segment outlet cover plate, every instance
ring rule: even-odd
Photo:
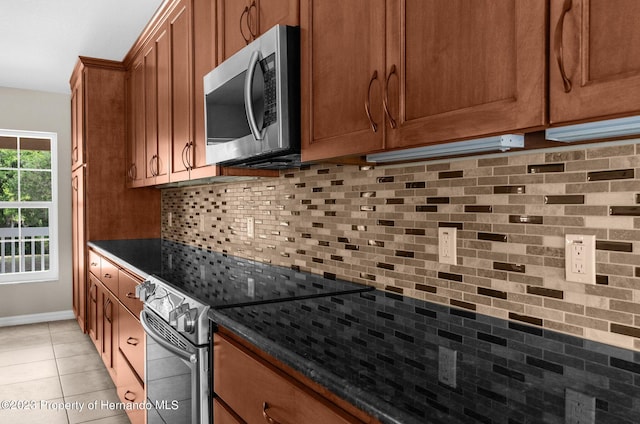
[[[443,346],[439,346],[438,369],[438,381],[443,384],[453,388],[457,388],[457,351]]]
[[[453,227],[439,227],[438,232],[438,244],[439,262],[453,265],[457,265],[457,228]]]
[[[591,284],[595,284],[596,280],[595,265],[595,253],[596,239],[595,235],[577,235],[567,234],[565,237],[565,261],[566,281],[577,282]]]
[[[595,397],[584,394],[568,388],[565,391],[565,424],[595,424],[596,401]]]

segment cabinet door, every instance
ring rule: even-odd
[[[146,185],[151,185],[155,180],[155,172],[152,163],[155,159],[157,152],[158,131],[157,126],[157,53],[154,39],[145,49],[143,60],[144,86],[144,104],[145,146],[145,159],[144,176]]]
[[[640,49],[640,26],[637,21],[640,14],[640,2],[633,0],[552,0],[550,15],[550,55],[549,64],[550,122],[554,124],[591,120],[608,117],[616,117],[640,113],[640,56],[634,53]]]
[[[171,172],[171,181],[185,180],[189,178],[190,159],[187,155],[193,144],[193,69],[192,10],[190,1],[182,1],[169,18],[168,26],[171,39],[171,78],[172,86],[171,97],[172,115]],[[200,99],[204,101],[203,95]]]
[[[129,162],[127,170],[128,183],[132,187],[138,187],[144,185],[144,179],[146,170],[145,163],[145,107],[144,63],[142,54],[134,61],[129,74],[129,102],[130,108],[128,112],[129,126],[130,127],[128,147],[128,154]]]
[[[73,307],[74,313],[82,331],[85,331],[87,293],[86,292],[86,272],[85,255],[86,251],[85,236],[85,224],[84,193],[85,171],[85,167],[81,167],[72,172],[72,247],[73,289]]]
[[[155,155],[148,163],[155,175],[154,184],[161,184],[169,181],[169,165],[170,161],[169,157],[172,137],[171,136],[172,103],[171,88],[172,84],[171,77],[171,68],[172,64],[171,59],[172,52],[171,47],[171,35],[168,28],[159,31],[155,42],[156,58],[156,87],[157,91],[156,95],[157,117],[157,142]]]
[[[302,0],[300,8],[301,46],[302,161],[313,161],[347,155],[361,154],[382,149],[384,128],[381,96],[384,83],[385,61],[385,0]]]
[[[106,290],[101,290],[101,301],[103,309],[101,327],[102,325],[102,343],[101,356],[114,382],[116,378],[116,357],[118,338],[117,326],[118,318],[118,304],[113,295]]]
[[[387,61],[385,91],[388,95],[387,148],[405,147],[486,136],[486,135],[540,128],[545,124],[545,106],[546,2],[537,0],[478,0],[471,2],[464,0],[403,0],[389,2],[387,34]]]
[[[189,177],[193,179],[218,175],[220,167],[206,164],[206,146],[205,123],[204,96],[203,77],[211,71],[217,64],[216,25],[216,8],[213,2],[206,0],[194,0],[193,5],[193,42],[194,90],[193,107],[194,135],[193,144],[185,149],[185,156],[190,172]]]
[[[133,369],[141,379],[144,379],[145,343],[145,333],[139,321],[128,311],[120,305],[118,319],[118,346],[120,351],[131,365]]]
[[[75,169],[79,166],[84,163],[84,115],[83,111],[84,103],[83,94],[84,96],[83,84],[84,78],[79,77],[76,82],[72,90],[71,106],[72,126],[72,169]]]
[[[248,44],[252,40],[252,35],[248,23],[248,17],[250,2],[243,0],[219,0],[217,4],[217,18],[218,46],[219,62],[223,61]]]
[[[102,291],[98,279],[93,274],[89,274],[89,280],[87,294],[87,331],[91,339],[99,352],[102,352],[101,337],[101,325],[103,309],[100,302],[100,298],[102,295]]]

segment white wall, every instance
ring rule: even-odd
[[[72,269],[71,206],[71,163],[70,159],[71,141],[70,95],[0,87],[0,129],[56,132],[58,136],[58,194],[59,212],[58,217],[59,251],[59,280],[54,282],[13,284],[0,284],[0,321],[12,321],[3,318],[21,315],[42,314],[63,311],[70,311],[72,307]]]

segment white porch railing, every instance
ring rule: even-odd
[[[20,228],[15,227],[13,228],[0,228],[0,274],[33,271],[44,271],[49,269],[49,227],[26,227]]]

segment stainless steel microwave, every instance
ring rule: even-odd
[[[269,30],[219,65],[204,77],[206,147],[206,163],[270,169],[282,169],[300,166],[300,91],[299,28],[279,25]]]

